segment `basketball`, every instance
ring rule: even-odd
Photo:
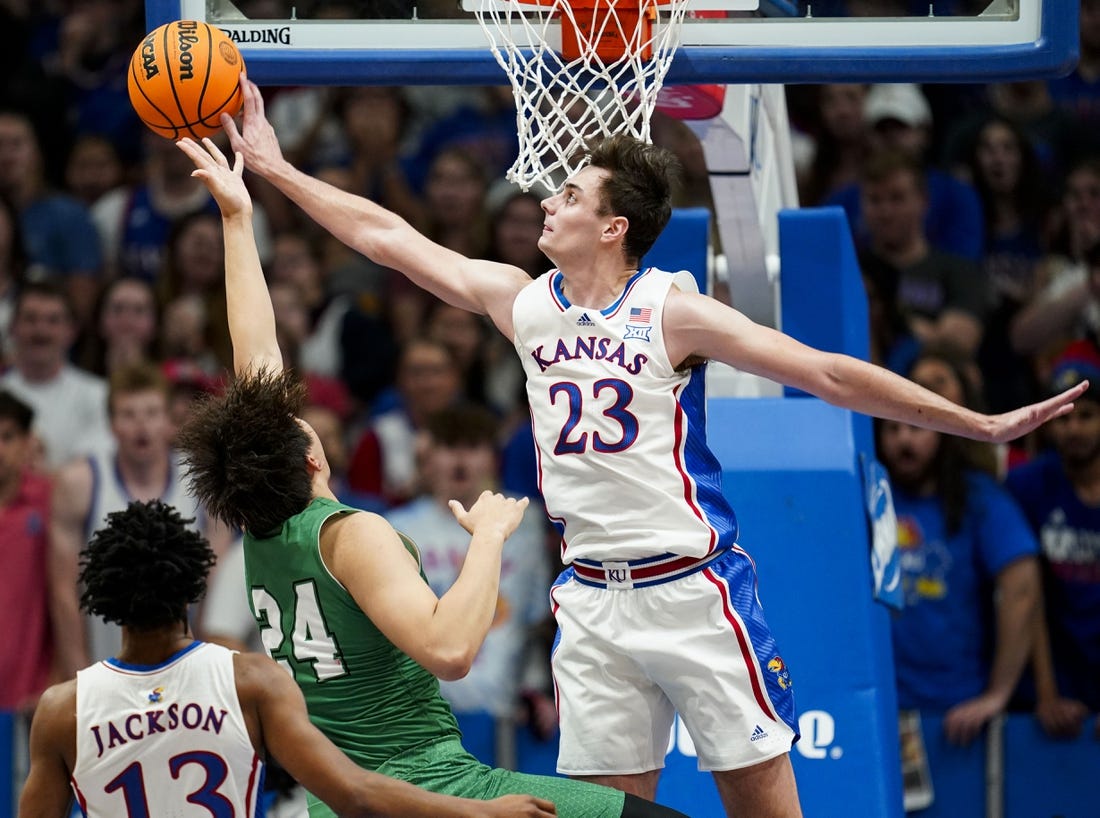
[[[158,135],[174,140],[189,136],[196,139],[212,135],[220,129],[219,116],[224,112],[235,116],[243,102],[238,80],[245,65],[239,50],[224,32],[201,21],[181,20],[165,24],[148,33],[134,52],[129,65],[128,90],[131,103],[141,120]]]

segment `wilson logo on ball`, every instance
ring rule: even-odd
[[[194,21],[180,21],[178,28],[179,72],[178,76],[180,80],[188,80],[193,78],[193,62],[194,58],[191,52],[192,47],[200,42],[195,33],[198,23]]]

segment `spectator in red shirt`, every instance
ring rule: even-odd
[[[0,710],[31,709],[50,681],[54,655],[50,609],[47,524],[50,489],[48,479],[31,471],[34,443],[31,427],[34,412],[31,408],[8,392],[0,389],[0,530],[3,534],[0,550],[0,573],[5,579],[0,585],[0,618],[9,623],[19,622],[19,637],[0,641],[0,677],[5,681],[0,687]]]

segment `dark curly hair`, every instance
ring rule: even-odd
[[[305,509],[312,499],[312,479],[305,463],[311,440],[297,419],[306,398],[306,388],[299,378],[289,371],[276,372],[263,368],[234,379],[223,395],[201,398],[177,436],[177,446],[183,454],[192,493],[210,514],[227,524],[263,537],[277,531],[285,520]]]
[[[613,214],[626,217],[630,224],[623,245],[628,261],[637,263],[652,246],[670,219],[672,210],[671,201],[673,183],[678,180],[681,166],[677,157],[669,150],[643,142],[625,134],[616,134],[587,148],[588,161],[591,166],[610,171],[601,188],[601,215]]]
[[[215,561],[214,552],[203,536],[186,526],[195,520],[184,520],[175,508],[158,500],[147,502],[131,502],[125,510],[108,514],[106,526],[96,531],[80,554],[81,609],[108,621],[138,630],[150,630],[187,620],[187,605],[202,599],[208,574]]]

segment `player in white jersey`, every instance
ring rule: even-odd
[[[532,379],[527,382],[545,498],[564,534],[564,560],[573,561],[552,593],[561,636],[553,658],[562,729],[558,769],[653,798],[675,707],[682,713],[704,768],[712,770],[728,815],[797,816],[801,813],[789,752],[794,732],[791,678],[760,614],[753,564],[735,545],[733,514],[721,498],[716,462],[701,440],[701,366],[712,359],[802,390],[849,409],[980,440],[1009,441],[1070,410],[1084,383],[1044,402],[995,416],[972,412],[868,362],[812,349],[708,297],[681,289],[668,274],[636,268],[671,216],[672,154],[625,136],[611,137],[589,151],[588,163],[542,204],[546,216],[539,247],[559,268],[533,282],[518,267],[467,258],[429,240],[398,216],[367,200],[308,177],[285,161],[256,86],[243,78],[243,128],[226,115],[221,122],[248,168],[266,178],[339,239],[383,266],[396,269],[443,301],[487,316],[515,345]],[[662,514],[682,522],[670,530]]]
[[[119,627],[95,617],[79,617],[76,580],[78,553],[94,531],[106,523],[108,513],[125,509],[130,501],[158,499],[176,508],[213,542],[218,554],[230,537],[223,526],[211,526],[189,493],[181,472],[178,457],[171,444],[174,430],[169,413],[170,386],[158,367],[151,364],[139,364],[123,368],[110,376],[107,404],[114,447],[70,462],[59,470],[52,495],[50,536],[55,575],[65,577],[55,597],[55,606],[65,625],[58,643],[63,674],[67,678],[89,662],[116,655],[121,643]]]
[[[152,665],[133,665],[112,657],[78,672],[76,683],[76,753],[72,779],[77,800],[87,815],[119,814],[125,808],[132,816],[137,806],[148,813],[150,796],[162,805],[198,800],[223,805],[242,815],[255,814],[260,785],[261,760],[253,747],[237,697],[232,652],[216,644],[192,641],[163,661]],[[249,775],[239,778],[227,775],[229,770],[247,770]],[[179,741],[159,740],[162,735],[181,736]]]
[[[720,490],[720,466],[706,447],[704,382],[701,369],[675,367],[667,356],[662,321],[665,299],[672,286],[694,291],[694,278],[686,272],[677,276],[651,268],[634,273],[620,296],[603,309],[574,308],[563,291],[564,275],[556,270],[520,292],[515,299],[515,343],[525,370],[529,393],[540,398],[534,417],[541,484],[549,514],[562,535],[564,561],[653,558],[675,546],[676,555],[700,558],[731,547],[736,539],[736,521]],[[610,479],[621,487],[613,504],[591,486]],[[590,413],[586,403],[593,402],[601,411]]]
[[[300,782],[341,815],[422,818],[550,818],[553,806],[528,796],[512,796],[484,802],[439,795],[357,767],[310,723],[302,695],[288,673],[264,655],[234,653],[220,646],[193,640],[187,622],[187,607],[201,598],[214,557],[212,549],[169,505],[136,502],[110,516],[107,526],[96,533],[81,556],[82,605],[123,627],[123,647],[118,656],[81,670],[75,679],[49,688],[40,701],[31,729],[31,769],[20,799],[19,818],[61,818],[68,815],[72,794],[87,818],[134,818],[256,815],[265,748]]]

